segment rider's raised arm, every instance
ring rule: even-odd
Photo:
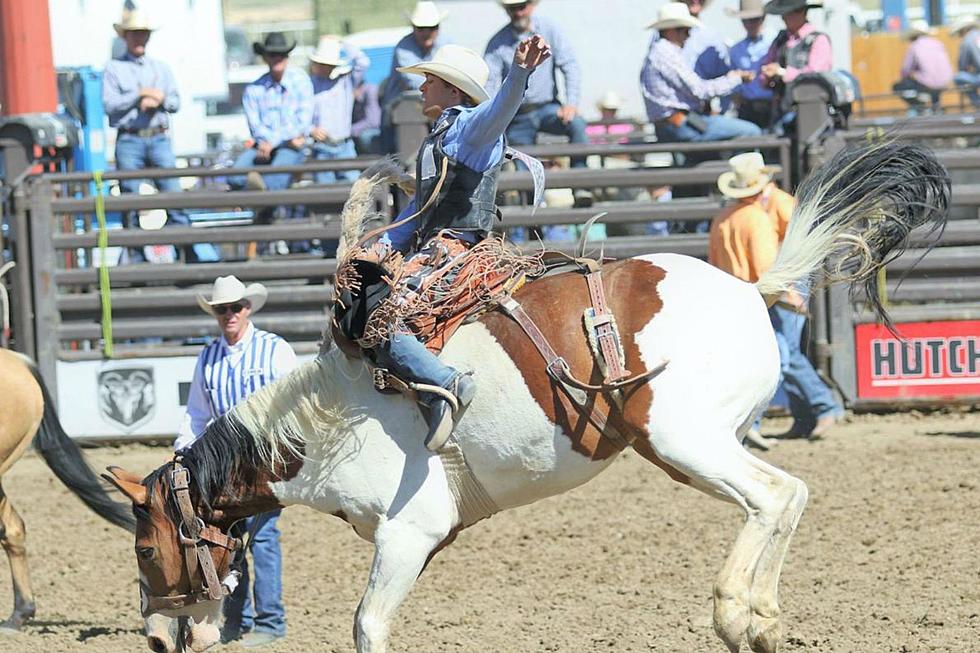
[[[547,42],[539,35],[533,35],[520,43],[515,51],[514,60],[506,77],[494,97],[468,112],[462,122],[458,121],[459,139],[465,150],[478,150],[495,145],[513,119],[522,102],[529,78],[534,69],[550,57],[550,49]]]
[[[468,149],[475,150],[494,145],[503,134],[514,117],[522,102],[531,70],[523,67],[513,66],[496,94],[488,101],[481,104],[471,111],[461,125],[460,141]]]

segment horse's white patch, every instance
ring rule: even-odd
[[[654,395],[648,427],[655,441],[658,434],[685,432],[690,437],[697,437],[702,425],[713,431],[734,431],[773,395],[779,376],[778,350],[764,302],[755,287],[694,258],[670,254],[659,254],[641,257],[666,271],[658,287],[663,308],[640,333],[637,338],[642,358],[648,366],[665,359],[670,360],[666,370],[651,381]]]

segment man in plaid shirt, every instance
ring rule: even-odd
[[[257,165],[282,166],[297,165],[303,161],[306,136],[312,128],[313,104],[313,87],[310,78],[303,70],[288,68],[288,55],[296,45],[295,41],[289,44],[282,33],[274,32],[267,35],[264,42],[252,44],[254,51],[261,56],[269,68],[268,72],[247,86],[243,95],[243,104],[254,144],[236,159],[234,167],[249,167]],[[228,181],[232,188],[238,190],[247,187],[256,190],[281,190],[288,187],[291,174],[259,174],[251,173],[246,177],[231,177]]]

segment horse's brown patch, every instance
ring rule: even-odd
[[[586,281],[581,273],[569,273],[544,278],[529,284],[516,293],[515,297],[538,326],[559,355],[566,359],[575,377],[594,384],[602,382],[602,375],[592,355],[583,326],[583,313],[591,304]],[[616,454],[619,449],[579,413],[567,414],[557,395],[560,391],[552,383],[545,370],[545,362],[523,329],[509,317],[498,311],[489,314],[482,320],[519,369],[533,397],[552,422],[560,426],[571,439],[573,449],[592,460],[604,460]],[[604,265],[602,275],[607,304],[616,317],[625,354],[626,368],[633,374],[641,373],[648,368],[641,359],[636,336],[663,307],[657,287],[667,274],[663,269],[641,260],[629,259]],[[645,440],[645,427],[654,394],[647,383],[633,388],[627,395],[622,412],[600,395],[594,398],[598,410],[609,416],[610,423]],[[647,444],[641,456],[655,455]]]

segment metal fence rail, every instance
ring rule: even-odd
[[[203,168],[105,173],[107,182],[136,178],[197,177],[199,187],[182,193],[106,196],[105,208],[109,213],[158,209],[260,209],[279,206],[305,206],[307,217],[268,224],[170,227],[155,231],[120,229],[108,231],[109,246],[134,247],[212,242],[226,250],[226,259],[215,263],[133,264],[110,268],[116,357],[194,355],[215,324],[197,308],[196,296],[218,275],[233,274],[246,281],[260,281],[269,287],[269,301],[255,319],[259,326],[283,334],[301,351],[314,351],[326,321],[335,259],[305,255],[244,257],[241,252],[250,244],[274,241],[335,240],[339,235],[339,214],[351,184],[316,185],[305,182],[283,191],[225,191],[217,184],[224,175],[271,171],[262,167],[242,170]],[[15,190],[13,233],[18,259],[31,262],[14,270],[18,347],[38,357],[44,376],[53,379],[56,361],[94,360],[102,356],[98,271],[90,265],[97,245],[91,177],[83,172],[34,176]],[[596,190],[672,186],[696,195],[666,202],[599,201],[589,208],[502,206],[502,229],[582,223],[602,211],[606,225],[621,227],[665,220],[675,223],[699,223],[716,216],[721,204],[715,183],[725,164],[714,160],[691,168],[648,164],[657,154],[724,152],[758,149],[768,152],[767,161],[778,162],[781,185],[789,188],[791,171],[800,167],[803,156],[789,139],[767,137],[715,143],[545,144],[526,149],[542,159],[586,156],[621,159],[616,167],[548,170],[548,188]],[[952,200],[961,219],[951,222],[938,247],[920,262],[926,243],[921,233],[914,236],[916,248],[891,263],[887,273],[888,296],[896,319],[980,315],[980,223],[976,219],[980,198],[980,150],[961,146],[980,135],[980,127],[967,117],[942,116],[919,120],[861,123],[833,137],[847,143],[867,138],[869,128],[890,127],[895,137],[936,143],[940,160],[957,175]],[[852,305],[842,288],[814,295],[812,319],[816,359],[837,381],[848,399],[854,398],[854,326],[869,318],[862,305]],[[682,233],[665,236],[612,236],[590,246],[613,258],[668,251],[704,258],[707,250],[707,235]],[[322,170],[363,170],[379,159],[363,157],[274,169],[303,178]],[[508,199],[533,190],[528,173],[504,171],[498,189]],[[379,211],[393,212],[396,198],[380,198]],[[576,243],[562,242],[545,245],[571,253]]]

